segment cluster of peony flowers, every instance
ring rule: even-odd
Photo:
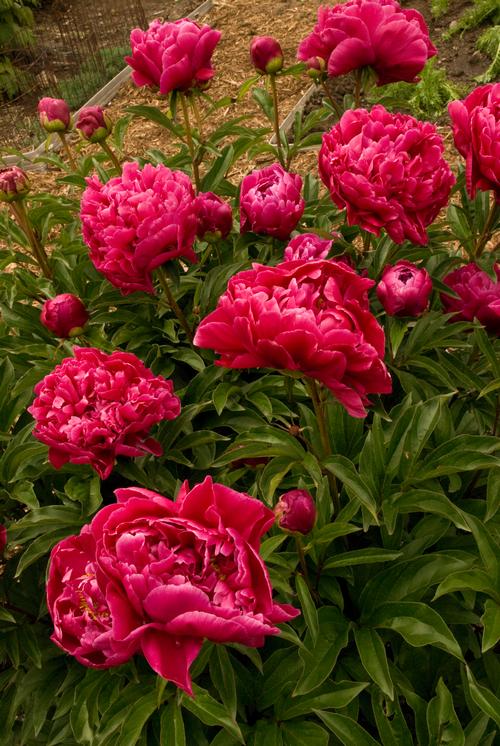
[[[89,178],[81,202],[81,216],[83,236],[90,249],[90,257],[96,268],[124,295],[140,290],[153,294],[152,271],[167,261],[181,257],[195,263],[198,259],[192,249],[197,229],[197,221],[194,190],[188,176],[181,171],[172,171],[161,164],[155,167],[147,163],[142,170],[136,162],[124,163],[122,174],[102,184],[97,176]]]
[[[452,122],[455,147],[466,160],[466,183],[468,192],[471,198],[475,196],[477,189],[484,191],[493,190],[497,200],[500,204],[500,83],[478,87],[462,101],[454,101],[449,104],[449,112]]]
[[[299,175],[288,172],[280,165],[276,163],[258,170],[254,170],[244,178],[241,185],[240,200],[240,223],[241,233],[251,231],[255,233],[269,235],[282,240],[288,239],[291,233],[296,227],[305,209],[305,201],[301,196],[302,184],[302,179]]]
[[[220,32],[206,25],[201,26],[194,21],[185,18],[172,22],[163,23],[155,19],[145,31],[137,28],[132,31],[130,37],[132,52],[125,60],[133,70],[132,78],[137,86],[156,87],[163,96],[173,91],[188,91],[195,88],[205,89],[215,73],[211,63],[211,57],[221,36]]]
[[[421,122],[409,115],[389,113],[382,105],[376,105],[369,111],[362,109],[347,111],[329,133],[325,133],[319,156],[320,175],[334,202],[340,208],[347,208],[347,220],[378,236],[382,227],[396,243],[402,243],[405,239],[417,244],[427,244],[426,228],[434,221],[442,207],[446,205],[455,179],[449,166],[443,157],[444,144],[435,126],[427,122]]]
[[[438,52],[430,40],[427,26],[421,14],[413,9],[403,9],[396,0],[347,0],[347,2],[318,8],[318,21],[312,33],[300,42],[297,55],[298,59],[307,63],[310,68],[327,71],[329,76],[334,77],[368,66],[374,70],[379,85],[400,81],[414,82],[429,58]]]
[[[63,539],[52,550],[47,587],[47,603],[54,625],[53,641],[83,664],[97,669],[119,665],[140,651],[154,671],[191,694],[192,690],[189,668],[206,639],[216,643],[239,643],[252,647],[263,646],[266,636],[279,633],[276,623],[287,621],[300,613],[296,608],[274,602],[268,572],[259,554],[260,539],[275,521],[273,512],[255,499],[207,479],[190,490],[186,482],[174,502],[147,489],[129,488],[116,490],[117,503],[102,508],[80,534]]]
[[[141,456],[147,453],[162,455],[161,445],[149,435],[151,427],[161,421],[174,419],[180,412],[180,401],[173,391],[173,383],[160,376],[155,376],[134,354],[116,351],[109,355],[97,349],[74,347],[74,358],[67,358],[35,386],[35,401],[28,409],[36,423],[33,433],[37,439],[49,446],[49,461],[56,469],[68,462],[76,464],[90,464],[102,478],[108,478],[117,456]]]
[[[241,272],[232,277],[215,310],[203,320],[196,331],[194,343],[200,347],[212,349],[222,357],[215,364],[231,368],[259,368],[264,367],[300,372],[305,376],[322,382],[353,417],[364,417],[369,394],[391,392],[391,379],[383,361],[385,341],[383,331],[369,309],[367,291],[375,284],[371,279],[360,277],[344,263],[325,260],[283,262],[274,267],[253,264],[253,269]]]
[[[459,298],[451,296],[441,292],[441,301],[446,312],[456,314],[451,318],[455,321],[471,321],[476,318],[489,332],[500,335],[500,264],[496,263],[494,269],[496,276],[496,282],[476,264],[471,262],[453,271],[444,277],[443,281]]]
[[[418,317],[427,309],[432,288],[432,281],[427,271],[406,260],[401,260],[394,265],[386,265],[383,271],[382,277],[376,288],[377,295],[387,314],[393,316],[401,316]]]

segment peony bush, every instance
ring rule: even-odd
[[[380,106],[359,106],[362,81],[414,81],[435,49],[420,13],[393,0],[350,0],[321,8],[315,29],[304,29],[296,66],[285,60],[279,40],[259,35],[249,44],[248,81],[241,81],[240,98],[250,91],[269,127],[253,127],[239,117],[237,101],[221,126],[211,128],[210,111],[229,104],[210,95],[221,31],[184,19],[131,30],[133,82],[157,92],[157,106],[137,103],[113,123],[101,107],[87,107],[74,118],[63,100],[41,99],[38,112],[49,137],[59,137],[62,151],[42,158],[59,172],[60,193],[43,193],[36,171],[27,174],[22,164],[0,168],[0,257],[4,271],[0,288],[0,742],[10,746],[161,746],[375,746],[487,746],[497,742],[499,729],[500,543],[500,276],[498,260],[498,84],[481,87],[451,104],[447,129]],[[318,82],[356,70],[354,94],[334,116],[329,104],[297,121],[288,136],[280,130],[279,88],[288,75],[310,75]],[[171,157],[155,149],[124,157],[123,137],[132,118],[164,127],[179,147]]]

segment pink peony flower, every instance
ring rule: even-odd
[[[76,296],[66,292],[44,302],[40,319],[42,324],[57,336],[63,338],[67,338],[81,334],[86,324],[89,319],[89,315],[83,302]]]
[[[421,315],[428,306],[430,295],[432,291],[432,281],[427,271],[423,268],[419,268],[411,262],[404,260],[400,260],[394,266],[386,265],[383,272],[382,277],[376,289],[376,293],[387,314],[391,316],[405,316],[416,317]]]
[[[90,248],[90,257],[96,268],[124,295],[140,290],[153,294],[152,271],[167,261],[180,257],[196,263],[197,258],[192,248],[197,226],[193,188],[187,175],[179,171],[172,171],[161,164],[155,167],[147,163],[141,170],[136,162],[124,163],[122,174],[102,184],[96,176],[86,180],[88,185],[83,194],[80,213],[84,240]]]
[[[112,123],[110,118],[100,106],[89,106],[83,108],[79,111],[76,123],[76,129],[78,129],[84,139],[92,143],[98,143],[106,140],[112,131]]]
[[[18,166],[8,166],[10,167],[0,168],[0,202],[12,202],[24,199],[30,190],[30,183],[26,172]]]
[[[185,18],[172,22],[163,23],[158,20],[152,21],[146,31],[137,28],[132,31],[130,36],[132,52],[125,60],[133,70],[132,78],[136,85],[158,87],[160,94],[165,95],[175,90],[187,91],[193,88],[205,88],[215,73],[210,59],[221,36],[220,32],[206,25],[202,26],[192,20]]]
[[[374,284],[372,280],[360,277],[343,263],[324,260],[283,262],[275,267],[254,264],[253,269],[236,274],[219,300],[217,308],[202,321],[196,332],[194,343],[200,347],[212,349],[222,356],[215,363],[230,368],[272,368],[299,372],[324,384],[353,417],[366,416],[365,406],[371,393],[387,393],[391,391],[391,379],[383,362],[384,350],[384,332],[369,309],[367,291]]]
[[[148,435],[153,424],[178,417],[180,410],[180,400],[174,395],[172,382],[154,374],[134,354],[116,351],[109,355],[97,349],[74,347],[75,357],[66,359],[35,386],[36,399],[28,410],[36,421],[34,436],[49,447],[49,461],[56,469],[68,462],[79,464],[90,464],[103,479],[109,476],[117,456],[141,456],[147,453],[161,455],[162,449],[159,443]]]
[[[64,99],[58,99],[46,97],[39,100],[38,107],[39,120],[42,127],[47,133],[58,132],[65,133],[71,128],[71,114],[70,107]]]
[[[250,60],[256,71],[263,75],[266,74],[275,74],[283,68],[283,53],[280,44],[275,38],[267,36],[256,36],[252,41],[250,49]]]
[[[467,190],[471,198],[475,196],[477,189],[484,191],[493,190],[497,200],[500,204],[500,83],[494,83],[477,88],[462,101],[452,101],[448,108],[451,119],[455,144],[456,148],[466,160],[466,178]]]
[[[275,507],[275,514],[280,528],[286,531],[308,534],[313,528],[316,520],[317,513],[315,504],[311,495],[307,490],[295,489],[283,494]]]
[[[442,207],[446,205],[455,180],[450,168],[443,156],[444,146],[435,126],[427,122],[421,122],[408,115],[390,113],[380,104],[370,110],[360,109],[347,111],[329,133],[325,133],[319,156],[319,167],[321,178],[329,190],[333,201],[340,208],[346,207],[348,224],[355,224],[378,236],[383,227],[396,243],[402,243],[405,239],[417,244],[427,244],[426,227],[434,221]]]
[[[54,622],[54,642],[87,666],[106,667],[118,664],[135,652],[142,652],[155,672],[192,694],[189,670],[205,639],[218,643],[232,642],[254,647],[263,646],[266,636],[279,633],[276,623],[294,618],[300,612],[289,605],[274,603],[268,572],[259,554],[260,538],[274,522],[274,514],[257,500],[207,479],[190,490],[186,482],[174,502],[146,489],[130,488],[116,490],[118,503],[102,508],[78,536],[62,540],[52,551],[47,588],[48,607]]]
[[[305,202],[301,195],[302,181],[301,176],[285,171],[281,165],[275,163],[262,169],[253,171],[244,178],[241,185],[240,202],[240,223],[241,233],[252,231],[256,233],[270,235],[282,240],[286,240],[297,225],[303,213],[305,206]]]
[[[195,201],[195,209],[197,217],[197,235],[199,239],[208,238],[224,239],[231,232],[233,219],[232,212],[230,205],[214,193],[210,192],[199,193]]]
[[[300,43],[297,56],[299,60],[304,61],[314,69],[326,67],[330,77],[340,76],[368,65],[376,72],[378,85],[399,81],[414,82],[429,58],[438,52],[430,40],[427,26],[421,14],[413,9],[403,9],[396,0],[347,0],[347,2],[330,6],[320,6],[318,13],[318,21],[312,33]]]
[[[443,278],[443,283],[449,286],[459,297],[457,298],[441,293],[441,299],[445,312],[454,314],[452,321],[472,321],[475,317],[490,332],[496,335],[500,334],[500,264],[495,264],[496,283],[490,276],[474,263],[470,263],[451,272]]]
[[[317,234],[311,233],[304,233],[294,237],[285,249],[284,254],[284,261],[290,261],[301,260],[306,261],[312,259],[325,259],[332,247],[333,240],[321,239]]]

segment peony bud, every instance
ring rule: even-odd
[[[42,127],[46,132],[51,133],[58,132],[65,133],[70,129],[71,123],[71,114],[69,106],[65,100],[46,97],[40,100],[38,104],[39,121]]]
[[[409,261],[401,260],[393,266],[387,265],[384,270],[382,278],[377,287],[376,293],[387,314],[391,316],[405,316],[416,317],[421,315],[427,307],[432,289],[432,282],[426,270],[418,267]]]
[[[0,202],[12,202],[21,200],[27,195],[30,190],[30,183],[27,174],[20,168],[16,166],[10,166],[12,167],[0,168]]]
[[[232,211],[230,205],[215,194],[211,192],[199,193],[195,201],[195,209],[197,217],[197,237],[206,241],[212,241],[226,238],[231,231],[233,220]]]
[[[296,489],[288,492],[281,496],[274,510],[280,528],[286,531],[295,532],[306,534],[310,532],[314,526],[316,519],[316,507],[313,499],[308,491]]]
[[[41,323],[58,337],[65,338],[77,336],[82,333],[85,326],[89,318],[89,315],[84,304],[77,296],[67,293],[65,293],[48,300],[44,303],[40,317]]]
[[[91,106],[83,108],[79,111],[76,126],[84,139],[92,143],[99,143],[105,141],[112,131],[112,121],[100,106]]]
[[[280,45],[278,41],[272,37],[266,36],[258,36],[253,39],[250,49],[250,56],[251,62],[259,74],[275,74],[283,68],[283,53]]]
[[[325,59],[319,56],[313,56],[306,60],[307,70],[307,75],[313,79],[319,81],[323,80],[327,78],[326,63]]]

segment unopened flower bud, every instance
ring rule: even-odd
[[[24,170],[17,166],[10,166],[12,167],[0,168],[0,202],[12,202],[21,200],[27,195],[30,190],[30,183],[27,175]]]
[[[326,79],[327,75],[326,68],[326,62],[324,58],[317,56],[309,58],[306,62],[307,68],[307,75],[313,79],[319,81]]]
[[[387,264],[376,290],[377,295],[387,314],[391,316],[402,316],[417,317],[425,311],[429,303],[429,298],[432,291],[432,282],[430,276],[424,268],[420,268],[406,260],[401,260],[393,266]]]
[[[83,108],[79,111],[76,126],[84,139],[92,143],[99,143],[105,141],[112,131],[112,121],[100,106],[91,106]]]
[[[38,104],[39,121],[42,127],[46,132],[51,133],[58,132],[65,133],[71,128],[71,114],[69,106],[65,100],[46,97],[40,100]]]
[[[259,74],[275,74],[283,68],[283,53],[280,45],[278,41],[272,37],[264,36],[256,36],[251,43],[250,54],[251,62]]]
[[[82,333],[85,326],[89,318],[89,315],[84,304],[77,296],[67,293],[59,295],[52,299],[47,300],[43,306],[40,319],[43,325],[58,337],[65,338],[77,336]]]
[[[286,531],[295,532],[306,534],[310,532],[314,526],[317,512],[314,501],[310,493],[305,490],[296,489],[288,492],[281,496],[274,510],[280,528]]]
[[[197,237],[207,241],[212,241],[226,238],[231,231],[233,220],[232,211],[230,205],[215,194],[211,192],[207,192],[198,194],[195,207],[197,216]]]

